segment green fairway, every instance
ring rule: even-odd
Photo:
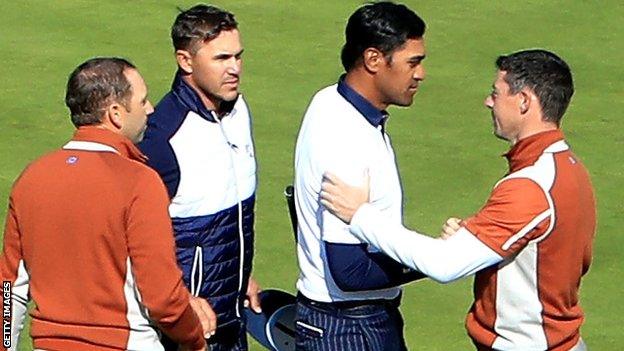
[[[557,52],[570,64],[574,74],[576,91],[562,125],[568,141],[591,173],[598,204],[598,224],[593,264],[581,287],[581,300],[587,316],[581,333],[591,350],[621,350],[624,342],[623,266],[619,249],[624,248],[624,236],[619,232],[624,226],[624,121],[621,113],[624,109],[624,25],[624,4],[621,0],[589,1],[419,1],[402,1],[421,15],[427,24],[427,77],[410,109],[391,108],[388,128],[397,155],[405,194],[405,224],[434,235],[448,216],[469,216],[481,207],[495,182],[507,171],[505,159],[499,156],[507,150],[507,144],[493,137],[491,117],[483,102],[495,76],[494,60],[500,54],[537,46]],[[146,79],[154,105],[169,89],[175,68],[169,32],[178,7],[190,7],[196,1],[115,1],[60,0],[4,3],[0,24],[0,160],[0,215],[4,218],[10,186],[25,166],[40,155],[61,146],[74,132],[63,101],[68,74],[80,63],[93,56],[124,56],[135,63]],[[364,1],[220,0],[213,3],[236,13],[245,47],[243,89],[253,115],[259,177],[254,274],[264,288],[275,287],[293,292],[298,273],[292,232],[282,190],[292,181],[294,144],[303,112],[312,95],[320,88],[336,82],[342,71],[339,56],[347,17]],[[472,278],[444,286],[427,280],[405,287],[403,310],[407,343],[411,350],[466,350],[473,349],[462,323],[472,300]],[[20,350],[32,350],[27,336]],[[254,342],[250,349],[261,350]]]

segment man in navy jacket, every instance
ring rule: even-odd
[[[159,102],[149,120],[144,140],[139,146],[149,158],[148,164],[158,172],[166,185],[171,201],[169,210],[175,233],[178,262],[182,269],[184,281],[193,295],[207,298],[217,315],[217,332],[209,341],[210,350],[247,350],[243,305],[249,303],[256,312],[260,310],[258,295],[259,287],[250,275],[252,267],[256,178],[256,166],[249,108],[239,92],[242,48],[236,20],[232,14],[212,6],[198,5],[178,14],[171,32],[178,68],[171,91]],[[165,341],[167,349],[177,349]]]

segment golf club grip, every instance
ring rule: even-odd
[[[296,210],[295,205],[294,188],[292,185],[288,185],[284,191],[284,195],[286,199],[287,204],[294,236],[296,243],[297,241],[297,228],[298,222]]]

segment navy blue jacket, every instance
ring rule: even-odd
[[[252,267],[256,178],[256,166],[249,109],[241,95],[226,106],[226,114],[218,118],[215,112],[207,109],[197,94],[178,74],[170,92],[161,100],[148,120],[146,133],[139,147],[149,158],[148,164],[158,172],[166,185],[171,201],[169,210],[174,230],[178,262],[183,272],[184,281],[193,295],[207,298],[217,315],[219,328],[239,321],[248,281]]]

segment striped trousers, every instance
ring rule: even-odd
[[[295,321],[296,327],[296,350],[311,351],[401,351],[406,350],[403,334],[403,321],[398,308],[398,297],[394,304],[364,304],[359,306],[346,308],[334,308],[330,304],[314,302],[298,295],[297,312]]]

